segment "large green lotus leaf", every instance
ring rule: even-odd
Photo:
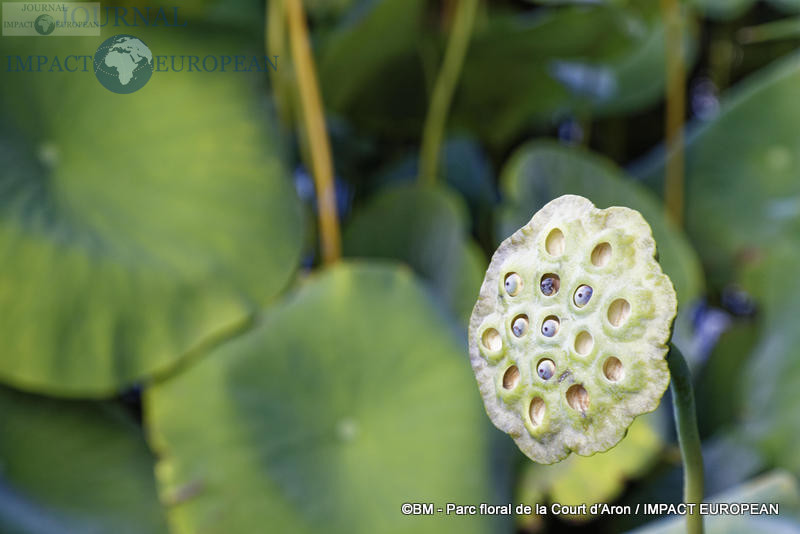
[[[158,534],[167,532],[166,518],[158,500],[153,472],[153,459],[141,434],[140,428],[115,406],[88,402],[60,401],[24,394],[0,387],[0,532],[7,534],[105,534]]]
[[[769,3],[775,7],[784,11],[791,12],[796,12],[800,11],[800,0],[769,0]]]
[[[755,4],[757,0],[690,0],[689,4],[696,8],[703,14],[712,18],[731,19],[741,15]],[[766,0],[775,7],[788,11],[795,11],[800,9],[800,2],[797,0]],[[528,0],[534,3],[549,5],[580,4],[586,4],[592,0]],[[608,0],[612,3],[624,4],[627,0]]]
[[[712,18],[727,19],[732,19],[741,15],[756,4],[756,0],[691,0],[691,4],[695,7],[703,14]],[[767,3],[780,10],[788,12],[797,12],[800,8],[800,1],[796,0],[767,0]]]
[[[401,184],[387,189],[376,195],[361,210],[356,212],[346,229],[343,240],[345,255],[356,257],[371,257],[395,259],[406,262],[429,283],[433,291],[465,322],[469,318],[487,263],[481,251],[468,235],[466,211],[459,198],[443,187],[423,187],[413,184]]]
[[[517,500],[532,505],[550,502],[568,506],[589,503],[613,502],[622,492],[626,482],[639,476],[654,463],[663,445],[654,427],[654,413],[635,419],[624,439],[611,450],[588,457],[572,455],[557,464],[545,465],[529,462],[524,465],[517,492]],[[540,522],[542,518],[535,516],[520,517],[522,525],[533,525]],[[570,516],[570,519],[587,520],[593,517],[588,516]]]
[[[500,13],[491,17],[487,25],[477,30],[469,50],[453,112],[453,124],[481,133],[481,137],[496,145],[501,144],[532,125],[551,122],[555,116],[571,113],[621,113],[641,108],[662,98],[664,83],[664,36],[657,3],[636,0],[624,7],[614,5],[568,6],[537,12],[528,16]]]
[[[706,265],[719,276],[730,279],[733,259],[750,256],[759,249],[768,249],[776,242],[785,238],[796,241],[800,228],[800,181],[796,172],[800,158],[800,138],[797,134],[797,125],[800,121],[800,108],[797,104],[797,96],[800,91],[800,56],[794,55],[777,62],[753,75],[739,86],[723,105],[721,112],[713,121],[693,127],[686,145],[685,216],[686,230]],[[662,190],[663,164],[659,159],[653,167],[642,169],[641,174],[658,190]]]
[[[498,217],[497,240],[504,238],[529,220],[530,216],[552,199],[565,194],[583,195],[601,208],[612,206],[625,206],[639,211],[650,224],[659,251],[659,262],[674,284],[680,303],[687,304],[703,290],[703,279],[699,261],[684,235],[666,219],[663,208],[646,190],[629,179],[611,161],[582,149],[568,148],[551,141],[536,141],[523,146],[512,157],[502,172],[501,185],[504,205]]]
[[[469,208],[473,226],[482,229],[482,222],[490,217],[498,199],[494,174],[488,156],[479,143],[473,138],[460,136],[448,139],[443,145],[440,154],[441,161],[440,178],[463,198]],[[371,183],[380,187],[398,182],[411,182],[418,179],[419,155],[417,151],[413,151],[404,157],[391,163],[372,179]]]
[[[0,310],[0,340],[0,378],[21,388],[57,394],[93,396],[109,393],[128,383],[171,366],[179,357],[248,320],[253,311],[284,287],[298,264],[302,232],[300,209],[279,154],[279,140],[270,129],[257,73],[156,72],[140,91],[123,96],[108,91],[95,80],[90,60],[88,72],[5,73],[0,81]],[[155,55],[248,54],[248,45],[221,36],[195,37],[153,29],[150,34],[138,33]],[[2,40],[2,54],[91,54],[103,39],[74,37],[58,39],[16,37]]]
[[[756,0],[690,0],[690,4],[694,7],[703,15],[711,18],[720,19],[732,19],[739,16],[752,7]]]
[[[167,502],[173,532],[256,532],[268,525],[271,531],[299,533],[449,533],[500,532],[505,531],[489,517],[405,517],[400,508],[404,502],[461,503],[491,502],[489,437],[461,340],[408,270],[388,263],[342,263],[313,276],[265,313],[251,331],[216,348],[187,370],[151,387],[145,399],[153,445],[160,459],[156,470],[163,502]]]
[[[729,503],[779,504],[779,515],[724,514],[710,515],[704,517],[705,532],[712,534],[795,533],[800,532],[800,491],[796,477],[784,471],[772,471],[711,499],[712,503]],[[686,532],[686,521],[684,516],[659,521],[631,531],[631,534],[681,534]]]
[[[418,54],[423,32],[425,2],[421,0],[367,0],[359,2],[332,30],[321,32],[317,49],[320,81],[327,108],[355,119],[360,124],[386,121],[415,134],[424,115],[426,94],[422,78],[422,72]]]
[[[749,396],[730,395],[731,391],[749,390],[753,380],[746,371],[748,359],[762,331],[761,326],[756,320],[734,320],[729,329],[722,334],[711,352],[707,362],[699,371],[695,378],[695,404],[702,407],[697,414],[699,428],[703,437],[712,435],[732,425],[738,426],[750,401]],[[725,402],[719,401],[726,398]]]
[[[797,279],[797,274],[800,270],[800,248],[796,242],[791,246],[776,248],[755,264],[750,266],[743,275],[742,286],[759,298],[762,312],[762,333],[750,357],[749,364],[741,367],[742,379],[737,392],[747,401],[743,403],[745,420],[748,424],[748,436],[755,438],[764,454],[772,463],[800,474],[800,456],[795,452],[800,441],[800,420],[797,415],[800,408],[800,330],[797,326],[800,315],[800,283]]]
[[[475,218],[480,218],[495,207],[497,200],[496,182],[492,168],[487,155],[481,146],[476,140],[465,137],[459,137],[448,140],[443,147],[442,156],[444,165],[441,171],[446,182],[463,196]]]

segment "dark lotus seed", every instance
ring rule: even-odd
[[[593,290],[590,286],[586,285],[580,285],[576,291],[574,297],[574,303],[579,307],[583,307],[588,303],[592,296]]]
[[[558,326],[558,322],[553,319],[548,319],[543,323],[542,328],[542,334],[547,337],[553,337],[557,330]]]
[[[555,293],[555,279],[551,277],[548,277],[541,280],[541,290],[544,295],[549,296]]]
[[[538,366],[537,371],[538,376],[544,380],[549,380],[555,373],[555,366],[552,360],[546,359],[540,362]]]
[[[511,273],[506,276],[504,283],[505,291],[511,296],[515,296],[519,292],[521,285],[521,279],[519,275],[515,273]]]
[[[528,322],[526,318],[522,317],[517,317],[514,321],[512,325],[512,331],[516,337],[521,337],[525,332],[528,326]]]

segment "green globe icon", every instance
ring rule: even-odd
[[[34,28],[36,32],[42,35],[47,35],[51,34],[54,30],[56,26],[55,20],[51,16],[47,14],[42,14],[37,17],[34,22]]]
[[[130,35],[120,34],[109,38],[99,46],[94,56],[94,68],[97,79],[103,86],[114,93],[123,94],[132,93],[140,89],[149,81],[154,69],[152,53],[145,43],[138,38]]]

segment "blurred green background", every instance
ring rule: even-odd
[[[626,439],[609,452],[547,466],[532,464],[487,419],[469,366],[465,328],[489,259],[496,246],[555,196],[583,194],[601,208],[621,204],[641,211],[654,230],[662,266],[676,286],[680,307],[673,337],[693,369],[709,500],[780,503],[780,516],[706,518],[709,532],[800,532],[800,104],[800,1],[700,0],[673,3],[680,8],[680,35],[670,35],[664,3],[652,0],[562,1],[493,0],[480,2],[449,110],[438,172],[428,184],[417,178],[422,133],[451,27],[465,0],[304,0],[332,150],[343,259],[323,266],[318,243],[316,194],[310,163],[314,149],[306,134],[286,20],[274,18],[286,1],[154,0],[148,6],[178,7],[184,27],[103,27],[101,37],[0,37],[0,488],[0,533],[397,533],[682,532],[683,522],[645,515],[484,517],[403,516],[402,503],[676,503],[681,499],[681,464],[668,404],[634,422]],[[127,96],[107,91],[90,72],[13,72],[14,56],[93,55],[99,44],[118,32],[137,36],[157,55],[278,55],[276,72],[155,72],[145,87]],[[683,209],[671,219],[665,205],[665,121],[668,54],[681,58],[685,72],[685,159]]]

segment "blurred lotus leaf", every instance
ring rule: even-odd
[[[454,111],[453,124],[478,132],[493,145],[503,144],[523,130],[571,113],[621,113],[640,109],[658,100],[664,93],[664,35],[657,2],[635,0],[624,6],[604,4],[563,7],[540,11],[524,16],[499,13],[491,17],[485,27],[477,31],[470,46]],[[692,41],[687,34],[686,50],[693,50]]]
[[[275,532],[351,534],[382,532],[447,533],[504,532],[494,517],[403,516],[400,507],[404,502],[463,503],[491,502],[489,437],[460,340],[446,316],[432,307],[429,295],[415,282],[410,271],[392,264],[341,263],[305,280],[300,287],[269,309],[250,332],[215,349],[187,370],[153,387],[145,398],[153,445],[160,458],[157,473],[174,532],[256,532],[268,524]]]
[[[800,441],[800,421],[797,416],[800,405],[800,331],[796,326],[800,313],[800,284],[794,275],[800,271],[800,247],[795,245],[773,249],[768,255],[746,269],[742,279],[743,287],[758,296],[763,310],[761,335],[747,365],[741,367],[740,395],[747,400],[743,403],[744,419],[747,424],[747,435],[758,443],[762,451],[774,465],[785,467],[800,475],[800,457],[796,452],[796,446]],[[753,388],[753,377],[757,377],[759,386]]]
[[[429,283],[432,290],[465,324],[468,320],[474,303],[474,296],[479,290],[486,264],[483,253],[468,235],[466,210],[458,197],[443,187],[429,188],[411,184],[389,188],[372,197],[371,202],[355,213],[344,234],[344,251],[347,256],[396,259],[407,263]]]
[[[468,205],[473,222],[479,222],[488,216],[490,211],[495,208],[498,198],[493,170],[487,154],[473,137],[458,136],[449,139],[444,144],[440,154],[441,162],[441,178],[447,185],[460,194]],[[375,181],[382,185],[398,182],[409,182],[418,179],[418,169],[419,155],[416,151],[391,164],[376,177]]]
[[[421,0],[380,0],[361,2],[332,29],[320,32],[318,52],[319,75],[326,106],[329,110],[349,116],[359,124],[371,128],[391,126],[390,130],[415,135],[419,130],[425,111],[426,96],[421,65],[418,56],[420,43],[423,39],[423,24],[425,3]],[[364,43],[381,43],[373,47]]]
[[[784,471],[776,470],[763,475],[713,498],[710,503],[779,504],[780,515],[720,514],[705,516],[704,521],[707,534],[793,533],[797,532],[797,523],[800,518],[800,492],[797,481],[793,476]],[[686,532],[685,518],[681,516],[660,521],[632,531],[630,534],[680,534]]]
[[[686,150],[686,231],[706,265],[714,275],[730,280],[735,259],[746,259],[783,241],[796,241],[800,226],[800,181],[797,177],[797,167],[800,162],[800,146],[797,141],[797,125],[800,121],[800,108],[797,104],[797,96],[800,92],[800,56],[792,55],[761,70],[740,84],[724,104],[719,115],[712,121],[694,126],[688,135]],[[660,154],[650,167],[640,172],[652,186],[661,190],[663,178],[663,160]],[[768,135],[751,135],[755,131],[769,131]]]
[[[711,18],[726,19],[731,19],[740,16],[754,4],[756,0],[690,0],[689,4],[694,7],[702,14]]]
[[[636,419],[629,429],[626,437],[613,449],[587,457],[571,455],[560,463],[549,465],[544,465],[528,462],[523,467],[516,497],[519,502],[531,504],[550,502],[566,506],[579,505],[585,503],[611,503],[621,494],[627,481],[638,477],[649,469],[656,460],[663,446],[660,437],[653,427],[654,413]],[[522,525],[533,524],[538,521],[535,516],[521,517]],[[592,516],[570,516],[574,520],[590,520]]]
[[[259,95],[246,73],[156,72],[145,87],[129,95],[114,94],[100,85],[91,73],[47,72],[47,80],[26,72],[0,78],[0,105],[2,112],[0,155],[0,308],[4,309],[0,329],[0,378],[25,389],[65,395],[102,396],[143,377],[164,370],[188,352],[246,323],[255,309],[285,287],[299,260],[302,229],[299,205],[280,157],[280,141],[272,132]],[[245,46],[227,36],[208,37],[155,30],[138,32],[154,54],[174,55],[241,53]],[[2,54],[61,56],[68,52],[95,51],[98,39],[73,37],[68,40],[17,37],[2,40]]]
[[[158,500],[153,472],[153,459],[136,424],[115,405],[75,401],[60,401],[19,393],[0,386],[0,531],[6,534],[69,534],[73,533],[162,534],[167,533],[166,520]]]
[[[691,0],[690,4],[707,17],[729,20],[743,15],[747,10],[751,9],[757,4],[757,0]],[[771,4],[774,8],[790,12],[795,12],[800,11],[800,1],[796,0],[766,0],[766,3]]]

